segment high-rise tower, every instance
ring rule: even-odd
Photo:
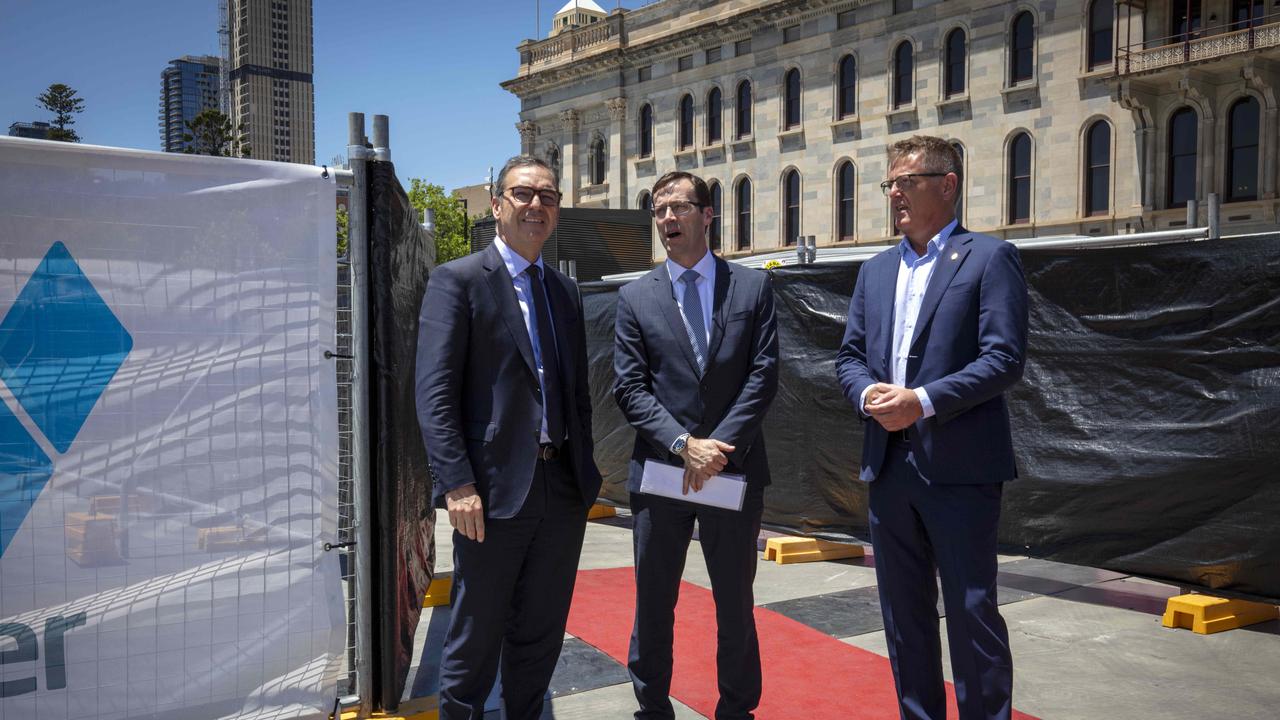
[[[187,123],[205,109],[217,109],[219,92],[219,59],[211,56],[184,56],[170,62],[162,72],[162,84],[159,113],[159,126],[162,149],[168,152],[183,152],[187,144],[182,139],[187,130]]]
[[[228,0],[228,13],[232,126],[243,128],[253,158],[311,164],[315,162],[314,117],[312,0]]]

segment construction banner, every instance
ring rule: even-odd
[[[342,595],[337,557],[322,547],[336,540],[337,400],[333,360],[335,289],[335,183],[316,167],[140,152],[0,138],[0,650],[0,718],[320,718],[332,706],[344,648]]]

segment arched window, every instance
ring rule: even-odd
[[[693,145],[694,123],[694,105],[692,96],[687,94],[681,98],[679,109],[678,145],[680,150],[688,149]]]
[[[1007,173],[1008,181],[1008,195],[1007,224],[1013,224],[1030,222],[1031,190],[1031,138],[1026,132],[1016,134],[1009,144]]]
[[[645,158],[652,156],[653,152],[653,114],[652,105],[645,103],[640,110],[639,123],[639,143],[640,157]]]
[[[898,45],[894,52],[893,106],[895,109],[912,104],[914,99],[913,58],[913,50],[910,42],[904,41]]]
[[[1113,57],[1113,0],[1092,0],[1089,10],[1088,21],[1088,66],[1090,70],[1112,63]]]
[[[639,209],[649,211],[651,212],[653,207],[652,197],[648,191],[644,191],[639,195],[638,205]]]
[[[1097,120],[1085,133],[1085,215],[1105,215],[1110,209],[1110,200],[1109,196],[1110,180],[1111,129],[1105,120]]]
[[[748,136],[752,133],[752,92],[750,80],[744,80],[738,85],[737,94],[735,137],[740,138]]]
[[[796,245],[800,233],[800,182],[799,173],[795,170],[790,170],[783,176],[784,220],[784,245],[789,246]]]
[[[947,34],[945,45],[944,84],[945,94],[948,98],[965,93],[966,87],[966,35],[963,29],[955,28]]]
[[[749,178],[743,178],[737,186],[735,202],[736,208],[736,240],[737,250],[741,251],[750,250],[752,237],[751,218],[751,183]]]
[[[1014,85],[1032,79],[1034,71],[1034,23],[1031,13],[1027,11],[1022,11],[1016,15],[1011,26],[1009,66],[1009,84]]]
[[[955,207],[955,216],[960,223],[963,224],[964,213],[965,191],[963,185],[963,181],[957,188],[957,193]],[[957,154],[960,164],[962,178],[967,175],[964,171],[964,161],[965,153],[964,146],[958,142],[950,143]]]
[[[715,87],[708,93],[706,114],[707,136],[708,144],[720,143],[722,136],[722,94],[720,88]]]
[[[1195,111],[1189,107],[1182,107],[1171,116],[1169,125],[1168,158],[1167,207],[1172,208],[1185,206],[1196,195],[1196,176],[1198,133],[1197,127],[1198,121]]]
[[[801,114],[801,79],[799,70],[793,68],[785,74],[784,113],[784,128],[789,129],[799,127]]]
[[[839,166],[837,173],[837,226],[838,230],[837,237],[839,241],[851,241],[855,239],[855,194],[856,188],[854,167],[852,162],[846,161]]]
[[[722,217],[722,189],[719,183],[714,181],[709,185],[712,213],[712,221],[709,230],[709,247],[714,252],[721,251]]]
[[[841,119],[856,115],[857,111],[856,82],[857,84],[856,61],[852,55],[846,55],[839,62],[838,79],[837,116]]]
[[[1265,14],[1265,6],[1263,0],[1232,0],[1232,5],[1230,30],[1237,30],[1260,25]]]
[[[1254,200],[1258,199],[1258,181],[1260,110],[1259,102],[1254,97],[1245,97],[1234,103],[1228,114],[1228,144],[1226,201],[1233,202]]]
[[[589,167],[590,183],[594,185],[603,184],[606,178],[607,156],[604,140],[597,136],[591,143],[589,154]]]

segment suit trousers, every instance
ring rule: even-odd
[[[528,496],[518,514],[508,519],[486,519],[484,542],[474,542],[455,530],[453,535],[454,563],[450,621],[444,645],[440,675],[440,717],[444,720],[481,720],[501,662],[503,715],[510,720],[535,720],[541,716],[544,698],[561,650],[584,535],[587,510],[565,457],[555,461],[538,461]]]
[[[891,439],[881,472],[869,487],[869,518],[883,622],[903,720],[943,720],[946,716],[937,605],[936,573],[940,575],[956,697],[961,720],[1009,720],[1012,709],[1012,663],[1006,625],[998,610],[996,593],[998,524],[1003,483],[929,485],[916,473],[909,444]]]
[[[753,584],[757,565],[757,544],[763,507],[763,486],[749,486],[741,511],[732,511],[638,493],[630,493],[634,524],[633,534],[637,592],[636,611],[627,664],[640,708],[635,714],[636,720],[674,719],[674,710],[669,697],[673,668],[673,628],[680,583],[695,520],[711,583],[717,618],[717,677],[720,697],[714,714],[717,720],[749,720],[761,697],[761,673],[759,647],[754,618]]]

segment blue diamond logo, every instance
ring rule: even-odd
[[[0,556],[3,554],[52,474],[53,470],[52,463],[4,403],[0,401]]]
[[[52,246],[0,324],[0,378],[57,451],[66,453],[101,395],[132,348],[132,338],[94,288],[62,242]]]

